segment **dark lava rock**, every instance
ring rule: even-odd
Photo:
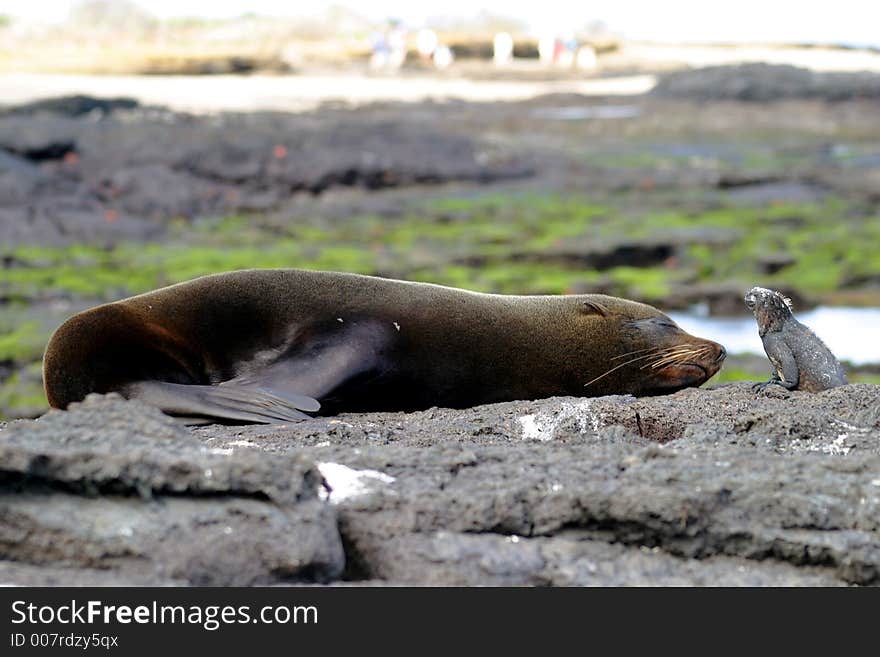
[[[52,244],[154,238],[171,219],[224,215],[238,211],[279,209],[296,191],[317,194],[340,187],[371,189],[462,181],[482,183],[531,175],[535,167],[520,156],[499,154],[492,147],[447,127],[404,117],[393,121],[346,116],[329,118],[315,114],[261,114],[197,117],[152,109],[133,109],[123,113],[51,114],[43,112],[0,115],[0,204],[25,213],[26,221],[0,223],[0,242],[11,245],[23,243]],[[76,209],[90,207],[85,217]],[[26,167],[39,162],[37,172]]]
[[[94,396],[64,412],[53,411],[37,421],[14,423],[0,435],[0,556],[9,560],[53,567],[116,570],[123,580],[132,577],[157,583],[172,580],[201,585],[242,585],[292,581],[330,580],[341,574],[343,554],[332,508],[317,496],[323,479],[310,460],[301,454],[282,457],[209,448],[193,438],[187,430],[153,408],[115,398]]]
[[[0,116],[0,148],[32,162],[43,162],[49,160],[58,160],[77,149],[77,138],[83,128],[93,124],[93,122],[62,117],[48,116]]]
[[[314,578],[335,582],[446,585],[863,585],[880,584],[880,386],[857,383],[816,394],[784,391],[758,395],[745,383],[654,397],[561,398],[409,413],[347,414],[284,425],[184,428],[141,404],[96,396],[66,412],[54,411],[39,420],[15,422],[0,430],[0,463],[4,463],[0,523],[0,577],[14,582],[259,583]]]
[[[98,197],[107,204],[134,216],[160,220],[169,217],[191,217],[213,211],[222,212],[229,208],[224,186],[195,177],[183,171],[175,171],[161,164],[147,164],[128,167],[110,172],[98,181],[94,190]]]
[[[745,182],[739,185],[730,185],[736,179],[731,176],[719,178],[718,186],[729,190],[725,197],[733,204],[751,206],[757,206],[776,203],[804,204],[821,202],[830,194],[825,187],[813,183],[794,180],[774,180],[760,179],[755,182]]]
[[[47,177],[39,167],[26,159],[0,148],[0,207],[18,205],[27,203],[36,192],[41,182],[45,181]]]
[[[371,122],[366,124],[345,121],[332,125],[304,127],[289,121],[278,125],[280,132],[272,134],[256,130],[236,131],[231,121],[220,143],[208,143],[201,149],[186,154],[179,167],[205,179],[236,184],[261,182],[265,185],[282,185],[285,190],[318,193],[335,186],[358,186],[371,189],[421,183],[438,183],[453,180],[485,181],[529,175],[530,168],[515,163],[490,165],[481,158],[478,145],[470,138],[442,131],[436,127],[404,122]]]
[[[880,386],[852,385],[815,395],[795,392],[777,396],[755,394],[747,383],[645,399],[615,397],[514,402],[461,410],[434,409],[420,413],[348,415],[280,427],[203,428],[194,433],[211,444],[239,446],[281,453],[305,451],[323,463],[344,464],[373,483],[360,494],[336,499],[347,556],[347,578],[427,584],[563,585],[580,584],[696,584],[763,585],[877,583],[880,569],[880,432],[873,424]],[[331,487],[334,472],[325,472]]]
[[[530,251],[511,254],[510,259],[516,262],[530,262],[583,268],[602,271],[620,266],[643,267],[650,267],[662,264],[676,253],[675,245],[667,242],[647,240],[642,242],[630,241],[612,244],[597,244],[593,239],[579,244],[577,239],[567,240],[566,245],[557,245],[539,252]]]
[[[733,100],[762,102],[783,99],[816,99],[839,101],[857,98],[880,98],[880,75],[868,72],[851,73],[847,72],[819,73],[795,66],[760,63],[748,63],[739,65],[713,66],[669,73],[661,78],[651,93],[659,97],[701,100]]]
[[[403,537],[392,536],[380,546],[383,572],[389,578],[402,582],[412,581],[412,570],[420,564],[423,573],[416,581],[423,585],[574,586],[749,586],[776,585],[840,586],[841,582],[819,568],[801,568],[783,563],[722,557],[711,557],[698,560],[675,557],[656,547],[638,547],[562,535],[557,538],[506,536],[447,532],[442,531],[426,534],[409,534]]]
[[[712,447],[690,446],[632,448],[569,446],[539,450],[522,447],[436,448],[421,451],[365,448],[354,458],[360,467],[376,466],[396,479],[386,489],[340,503],[340,525],[353,571],[363,577],[422,581],[434,562],[443,562],[442,551],[425,557],[394,549],[390,537],[432,536],[440,531],[471,535],[598,541],[637,548],[653,548],[680,559],[687,570],[696,566],[691,560],[722,556],[774,561],[790,565],[825,566],[840,580],[855,583],[875,583],[880,575],[880,543],[877,536],[880,505],[876,482],[880,456],[866,453],[843,465],[806,455],[789,456],[726,446]],[[526,566],[530,577],[537,577],[545,564],[536,559]],[[503,549],[498,554],[484,553],[482,558],[510,562]],[[455,555],[448,565],[459,564]]]
[[[37,565],[13,561],[0,561],[0,586],[36,586],[40,587],[57,586],[177,586],[184,586],[188,582],[181,580],[162,580],[151,574],[141,575],[130,573],[121,573],[115,570],[107,570],[71,567],[62,567],[47,565]]]
[[[43,113],[74,117],[80,116],[94,112],[107,113],[122,109],[134,109],[140,105],[136,99],[124,97],[114,98],[101,98],[85,95],[70,95],[41,100],[6,108],[2,113],[13,115],[29,115]]]

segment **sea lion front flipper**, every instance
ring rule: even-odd
[[[193,423],[202,423],[202,418],[215,421],[235,421],[257,423],[272,423],[310,419],[302,410],[314,412],[320,408],[319,401],[300,395],[293,399],[253,387],[225,384],[221,386],[177,384],[157,381],[143,381],[126,386],[122,393],[129,399],[137,399],[157,407],[169,415],[182,417]]]
[[[367,320],[333,325],[333,333],[325,330],[325,334],[281,355],[272,363],[249,367],[236,377],[219,384],[220,388],[231,386],[258,390],[289,401],[300,410],[314,413],[321,405],[315,400],[330,395],[342,385],[356,377],[381,369],[382,355],[390,342],[396,335],[393,324]]]

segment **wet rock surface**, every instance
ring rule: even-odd
[[[618,396],[589,399],[562,398],[410,413],[349,414],[284,425],[184,428],[150,408],[114,397],[94,397],[66,412],[53,412],[36,421],[12,422],[0,431],[2,490],[0,500],[0,579],[16,583],[80,584],[325,582],[455,585],[876,585],[880,579],[880,386],[855,384],[816,394],[783,391],[753,392],[748,384],[732,384],[653,398]]]

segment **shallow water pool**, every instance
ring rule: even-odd
[[[845,360],[855,364],[880,363],[880,308],[828,307],[818,307],[810,311],[796,313],[796,318],[815,332],[840,360]],[[719,342],[731,353],[751,353],[765,355],[754,317],[745,311],[741,317],[722,317],[700,316],[691,313],[669,312],[670,316],[687,332]]]

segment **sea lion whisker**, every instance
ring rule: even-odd
[[[670,348],[651,347],[643,349],[635,350],[610,358],[611,361],[627,357],[636,354],[644,352],[659,352]]]
[[[658,361],[659,359],[674,358],[683,355],[689,355],[695,352],[692,349],[684,347],[680,347],[673,350],[670,350],[657,355]]]
[[[586,387],[592,384],[618,369],[625,366],[637,361],[654,356],[653,354],[647,354],[645,355],[639,356],[632,359],[619,364],[611,368],[602,374],[583,385]]]
[[[651,369],[659,369],[673,364],[677,364],[683,362],[683,360],[679,358],[670,359],[663,361],[657,362],[651,365]]]
[[[649,367],[652,369],[657,369],[663,367],[672,363],[677,362],[677,358],[668,358],[655,361],[644,365],[639,369],[645,369]]]
[[[693,350],[684,350],[671,354],[667,355],[643,366],[641,369],[644,369],[649,366],[653,369],[656,369],[671,364],[684,362],[686,358],[694,355],[697,352]]]
[[[662,348],[650,353],[644,355],[647,357],[651,357],[659,359],[675,355],[675,354],[687,348],[681,345],[674,345],[669,347]]]
[[[653,370],[673,364],[685,363],[687,358],[693,358],[698,359],[702,357],[711,355],[711,348],[707,345],[685,345],[672,352],[663,355],[650,363],[645,365],[640,369],[644,369],[650,366]]]

